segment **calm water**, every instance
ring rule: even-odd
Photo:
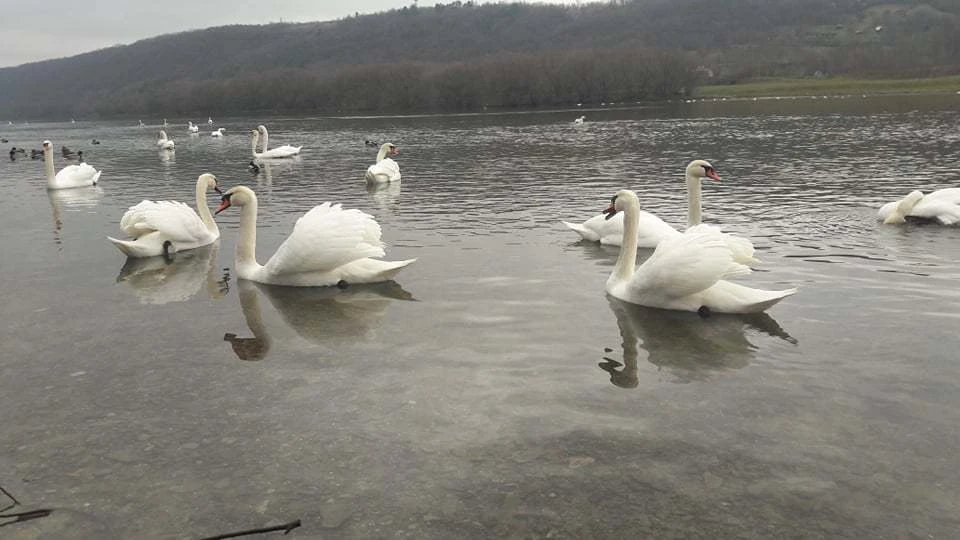
[[[178,144],[174,155],[157,154],[154,129],[136,129],[131,122],[19,125],[0,129],[11,145],[37,149],[42,139],[84,150],[90,163],[104,171],[100,188],[46,193],[41,160],[0,163],[0,294],[0,483],[29,508],[56,507],[54,515],[3,529],[11,537],[192,538],[301,519],[295,538],[616,538],[673,537],[946,538],[960,530],[960,336],[960,228],[877,224],[875,208],[910,191],[960,185],[960,96],[945,97],[705,103],[588,112],[585,126],[571,124],[578,112],[441,117],[224,119],[226,138],[188,137],[185,118],[167,130]],[[155,260],[128,262],[104,237],[117,234],[124,209],[144,198],[192,201],[193,185],[201,172],[213,172],[226,187],[245,183],[260,195],[259,258],[264,263],[306,210],[328,199],[371,212],[382,225],[390,259],[419,258],[392,283],[344,290],[267,288],[236,280],[232,267],[239,211],[220,215],[220,246],[180,256],[172,265]],[[603,288],[617,251],[582,243],[558,222],[595,216],[623,186],[637,190],[645,207],[676,225],[685,222],[683,167],[696,157],[712,160],[724,181],[704,186],[705,219],[752,238],[765,265],[743,282],[762,288],[800,287],[800,292],[759,317],[709,317],[639,308],[605,298]],[[305,144],[301,159],[249,174],[247,130],[265,121],[273,144]],[[376,154],[363,140],[391,141],[401,148],[402,186],[369,193],[361,176]]]

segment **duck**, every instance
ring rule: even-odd
[[[225,130],[226,129],[222,127],[210,133],[212,137],[222,137]]]
[[[395,156],[399,154],[399,150],[393,143],[385,143],[381,146],[376,159],[376,163],[367,168],[365,176],[367,182],[372,184],[392,182],[399,182],[401,178],[399,166],[390,156]]]
[[[248,169],[251,173],[255,175],[259,174],[259,173],[261,169],[259,165],[253,160],[251,160],[248,165]]]
[[[385,261],[378,259],[385,255],[380,226],[372,216],[356,209],[343,209],[341,205],[326,202],[313,208],[297,220],[293,230],[264,266],[256,261],[256,228],[258,204],[255,192],[246,186],[237,186],[225,191],[215,215],[233,206],[240,207],[239,239],[236,246],[235,269],[239,278],[265,284],[304,287],[340,286],[345,287],[354,284],[390,281],[401,270],[417,260]]]
[[[365,146],[370,147],[378,147],[379,145],[380,144],[375,141],[369,140],[365,140],[364,142]]]
[[[172,139],[168,139],[166,132],[164,130],[160,130],[158,139],[156,143],[159,149],[166,150],[170,150],[175,148],[175,143]]]
[[[260,154],[255,154],[255,156],[261,159],[283,158],[297,156],[300,152],[303,146],[296,146],[284,145],[268,150],[269,136],[267,129],[264,125],[258,125],[257,130],[263,149]]]
[[[916,190],[909,193],[904,199],[884,204],[878,211],[878,219],[885,224],[900,224],[905,223],[908,217],[920,220],[931,221],[944,225],[952,225],[960,223],[960,188],[945,188],[924,195],[922,191]]]
[[[724,279],[751,273],[750,267],[735,261],[735,255],[723,233],[709,225],[694,225],[679,235],[660,242],[651,256],[637,268],[636,263],[640,202],[635,192],[628,190],[619,190],[603,214],[611,218],[618,213],[624,213],[624,226],[621,250],[613,270],[605,285],[606,292],[613,297],[629,303],[661,309],[696,312],[705,317],[713,313],[757,313],[762,312],[797,292],[796,288],[775,291],[756,289],[731,282]]]
[[[220,236],[220,231],[207,205],[206,191],[212,190],[222,194],[214,174],[204,173],[198,177],[195,188],[196,211],[184,203],[175,201],[158,201],[144,200],[127,210],[120,221],[120,227],[131,240],[122,240],[108,236],[107,238],[123,253],[129,257],[138,258],[163,255],[169,259],[172,254],[208,245],[218,240]]]
[[[91,142],[92,145],[100,145],[101,143],[99,140],[94,138]]]
[[[76,152],[75,152],[67,147],[66,146],[62,146],[61,148],[61,152],[64,157],[70,157],[75,156]]]
[[[611,219],[602,213],[578,224],[562,220],[563,224],[580,235],[583,240],[598,241],[603,245],[620,246],[623,238],[622,232],[624,227],[623,214],[617,214]],[[701,198],[701,179],[706,178],[716,181],[721,181],[714,166],[705,160],[695,159],[686,166],[685,171],[688,207],[687,214],[688,226],[699,225],[702,219]],[[638,248],[654,248],[663,240],[676,237],[683,234],[652,213],[641,210],[638,213]],[[732,235],[725,235],[735,252],[738,262],[746,264],[756,264],[760,261],[754,257],[755,248],[750,240]]]
[[[48,140],[43,142],[43,155],[47,178],[47,190],[66,189],[92,186],[97,184],[102,173],[93,167],[86,163],[82,162],[76,165],[70,165],[65,167],[55,174],[54,171],[54,165],[52,153],[53,149],[52,143]]]

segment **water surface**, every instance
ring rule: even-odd
[[[227,118],[225,138],[187,135],[186,117],[167,130],[178,146],[174,154],[157,153],[154,128],[137,129],[132,122],[31,123],[3,129],[11,145],[38,149],[42,139],[84,150],[88,162],[104,171],[100,187],[47,193],[40,160],[4,161],[0,197],[0,322],[0,484],[28,507],[56,507],[55,515],[2,529],[17,539],[45,530],[57,537],[192,538],[301,519],[293,537],[320,538],[952,537],[960,527],[960,410],[957,326],[960,322],[960,228],[880,225],[875,208],[910,191],[960,186],[959,96],[941,98],[888,98],[687,103],[604,110],[475,115],[365,118]],[[212,171],[224,186],[247,185],[261,198],[257,254],[264,263],[307,209],[328,199],[375,215],[383,229],[388,259],[419,258],[390,284],[344,289],[286,289],[236,281],[233,259],[239,213],[232,208],[218,218],[223,234],[220,245],[164,260],[128,261],[108,241],[126,208],[145,198],[191,201],[196,177]],[[644,208],[679,226],[686,220],[682,168],[693,158],[709,159],[724,179],[704,186],[704,219],[753,239],[764,265],[742,282],[761,288],[798,287],[801,291],[762,315],[700,317],[625,305],[602,292],[617,250],[581,242],[558,222],[595,216],[621,187],[637,190]],[[248,173],[248,129],[267,122],[273,144],[305,145],[301,158]],[[403,184],[368,192],[362,175],[377,153],[364,139],[398,144]]]

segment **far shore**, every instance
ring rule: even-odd
[[[724,97],[809,96],[867,94],[960,94],[960,75],[921,79],[859,79],[839,77],[834,78],[772,79],[725,85],[713,85],[699,86],[692,95],[697,98]]]

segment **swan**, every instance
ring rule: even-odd
[[[393,143],[384,143],[381,147],[376,159],[376,163],[368,168],[366,172],[365,177],[368,183],[377,183],[396,182],[401,180],[401,176],[399,166],[394,160],[386,156],[394,156],[400,154],[398,149]]]
[[[52,143],[48,140],[43,142],[43,153],[47,178],[47,189],[62,189],[92,186],[97,184],[102,172],[97,170],[88,164],[82,162],[77,165],[70,165],[65,167],[55,174],[52,152]]]
[[[167,128],[168,126],[167,120],[168,119],[164,118],[162,123],[162,127]]]
[[[750,268],[735,261],[733,251],[719,229],[706,225],[695,225],[676,237],[663,240],[644,263],[636,268],[637,238],[640,206],[638,197],[632,190],[620,190],[603,214],[611,217],[620,212],[624,213],[625,223],[621,251],[605,288],[610,295],[626,302],[656,308],[697,312],[704,316],[710,313],[755,313],[763,311],[796,292],[795,288],[778,291],[754,289],[721,279],[750,273]]]
[[[612,219],[600,213],[580,224],[562,221],[562,223],[588,241],[598,241],[604,245],[620,246],[623,236],[624,223],[622,214],[615,215]],[[688,206],[688,226],[699,225],[701,221],[701,178],[709,178],[716,181],[720,180],[715,168],[707,161],[698,159],[690,162],[685,170]],[[680,236],[682,233],[651,213],[641,210],[638,213],[638,247],[654,248],[663,240]],[[753,257],[754,248],[751,242],[747,239],[730,235],[725,235],[735,252],[736,260],[744,264],[754,264],[760,262]]]
[[[585,115],[581,115],[581,116],[575,119],[574,122],[576,124],[583,124],[585,120]]]
[[[196,125],[191,122],[193,121],[188,121],[188,131],[191,133],[198,133],[199,131],[199,126]]]
[[[905,222],[907,216],[930,220],[934,220],[944,225],[952,225],[960,223],[960,188],[947,188],[932,192],[926,195],[918,190],[913,191],[903,199],[883,205],[878,212],[878,219],[882,220],[884,224],[900,224]]]
[[[172,149],[176,146],[172,139],[168,139],[165,131],[160,129],[159,136],[157,141],[157,145],[160,149],[167,150]]]
[[[299,154],[303,146],[296,147],[288,145],[279,146],[273,149],[268,149],[268,141],[269,135],[267,129],[264,125],[259,125],[257,129],[262,145],[263,151],[257,157],[261,159],[280,158],[291,157]]]
[[[219,238],[220,232],[207,206],[206,193],[210,188],[221,194],[216,178],[213,174],[206,173],[198,176],[195,193],[197,212],[184,203],[173,201],[155,201],[145,200],[129,208],[120,221],[120,227],[133,240],[121,240],[107,236],[127,257],[148,257],[162,255],[169,257],[174,252],[192,249],[211,244]]]
[[[340,204],[324,203],[313,208],[297,221],[292,232],[265,265],[260,265],[255,258],[256,240],[257,198],[254,191],[245,186],[237,186],[223,193],[217,214],[232,206],[241,206],[239,231],[240,237],[236,247],[235,266],[239,278],[267,284],[308,287],[381,282],[390,280],[402,269],[416,260],[384,261],[373,258],[385,256],[381,237],[381,228],[373,217],[357,209],[343,210]]]
[[[207,125],[213,125],[214,121],[213,122],[212,117],[208,117],[207,123],[209,124]]]
[[[225,130],[226,129],[221,127],[211,133],[212,138],[213,137],[222,137]]]

